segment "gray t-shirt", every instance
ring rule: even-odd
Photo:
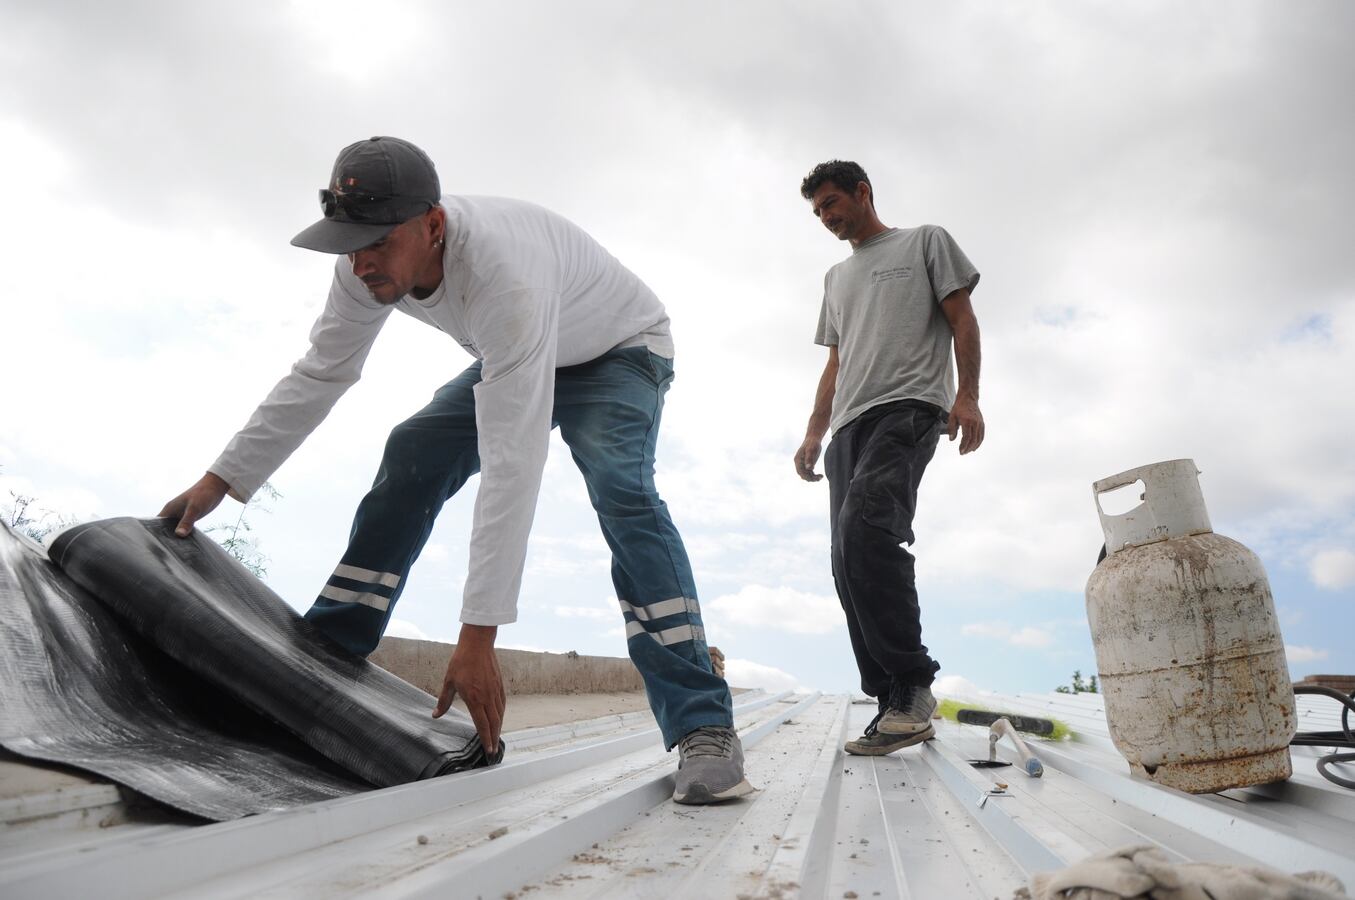
[[[928,225],[908,229],[892,228],[860,244],[849,258],[831,268],[825,278],[825,290],[815,343],[839,347],[839,366],[830,425],[834,432],[874,406],[905,399],[923,400],[949,412],[956,392],[951,352],[952,332],[939,302],[957,289],[975,289],[980,275],[944,228]]]

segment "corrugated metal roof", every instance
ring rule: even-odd
[[[842,696],[742,694],[736,712],[757,794],[743,802],[715,807],[682,807],[669,802],[674,756],[662,752],[647,712],[509,734],[511,753],[501,766],[220,824],[131,821],[104,829],[77,808],[0,831],[0,894],[6,897],[287,896],[794,897],[1007,898],[1033,873],[1127,844],[1157,843],[1174,859],[1267,865],[1285,871],[1324,869],[1355,886],[1355,793],[1335,787],[1315,774],[1316,749],[1294,747],[1295,777],[1286,783],[1195,797],[1132,778],[1110,743],[1098,695],[992,695],[964,698],[994,709],[1056,716],[1072,726],[1073,741],[1032,744],[1047,773],[1033,780],[1014,768],[976,769],[967,760],[988,758],[987,729],[940,722],[937,740],[882,758],[844,757],[841,742],[866,725],[875,709]],[[1302,730],[1339,730],[1337,705],[1321,698],[1298,698]],[[29,811],[57,807],[30,797]],[[999,756],[1015,758],[1005,743]]]

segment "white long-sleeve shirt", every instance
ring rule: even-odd
[[[327,304],[310,333],[310,349],[281,380],[209,469],[228,483],[236,499],[247,500],[321,422],[342,394],[359,378],[368,353],[392,308],[448,333],[482,363],[482,381],[474,388],[481,476],[475,507],[461,622],[494,626],[514,621],[526,550],[548,447],[556,368],[584,363],[616,347],[645,346],[664,358],[674,355],[667,314],[654,292],[579,227],[551,211],[522,201],[487,197],[446,196],[447,230],[441,286],[425,300],[407,296],[389,307],[375,301],[343,257],[338,260]]]

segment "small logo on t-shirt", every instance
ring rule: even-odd
[[[871,274],[873,283],[878,284],[886,280],[902,278],[910,278],[912,274],[912,266],[903,266],[883,269],[872,270]]]

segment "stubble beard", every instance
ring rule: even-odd
[[[377,303],[383,306],[393,306],[397,304],[406,296],[408,292],[401,292],[392,297],[387,299],[377,294],[376,290],[369,286],[367,289],[372,299]]]

